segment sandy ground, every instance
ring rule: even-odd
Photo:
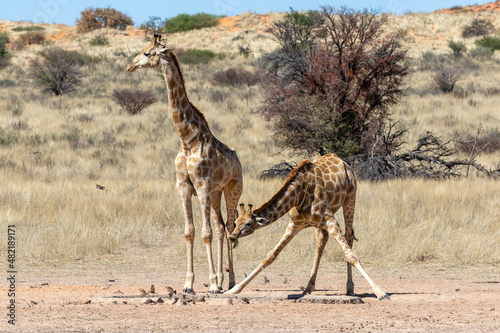
[[[3,281],[0,290],[3,313],[0,320],[0,331],[39,332],[199,332],[259,332],[314,332],[318,331],[353,332],[500,332],[500,267],[439,268],[428,265],[383,269],[370,265],[365,266],[370,275],[390,296],[390,300],[378,301],[359,273],[354,272],[355,292],[363,302],[359,304],[321,304],[288,300],[278,300],[272,297],[301,293],[300,288],[307,283],[308,266],[295,271],[272,266],[254,280],[240,295],[249,299],[208,298],[204,301],[186,302],[164,298],[164,303],[157,303],[158,295],[152,294],[139,299],[140,289],[148,291],[153,283],[158,294],[166,294],[168,286],[179,292],[183,285],[183,271],[178,269],[158,268],[134,266],[127,270],[122,266],[113,268],[81,263],[77,265],[31,267],[16,275],[16,327],[7,323],[6,310],[8,286]],[[344,265],[339,264],[334,267],[321,267],[314,295],[342,295],[345,291]],[[200,271],[195,282],[198,297],[207,291],[205,274]],[[249,268],[236,274],[239,281],[251,269]]]

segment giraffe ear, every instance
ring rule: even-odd
[[[161,35],[157,34],[154,34],[153,38],[153,42],[155,43],[159,43],[161,38]]]
[[[256,221],[260,226],[264,226],[268,224],[269,222],[270,221],[266,218],[261,217],[257,217],[256,220]]]
[[[242,203],[240,203],[239,206],[239,214],[243,215],[245,212],[244,204]],[[238,211],[237,212],[238,214]]]
[[[169,50],[165,47],[158,51],[158,56],[162,59],[167,60],[165,61],[171,62],[172,60],[170,56],[170,54]]]

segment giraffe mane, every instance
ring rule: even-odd
[[[185,84],[182,72],[180,68],[180,65],[177,57],[173,51],[170,51],[171,58],[173,62],[176,67],[180,77],[182,86],[186,94],[186,98],[187,98],[192,109],[197,115],[199,115],[200,119],[205,122],[206,125],[210,132],[210,130],[208,124],[204,115],[200,110],[189,101],[189,97],[187,96],[187,92],[185,86]]]
[[[260,207],[253,212],[258,213],[274,201],[278,199],[283,195],[290,184],[292,182],[299,176],[299,172],[303,171],[307,172],[313,167],[313,163],[308,159],[301,161],[299,165],[292,171],[290,173],[288,177],[285,181],[281,188],[275,193],[275,195]]]

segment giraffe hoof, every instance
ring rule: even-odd
[[[239,290],[235,287],[232,288],[224,293],[225,294],[238,294],[242,291],[240,290]]]
[[[194,290],[190,288],[184,288],[183,291],[183,293],[190,294],[194,294]]]
[[[390,297],[379,287],[381,286],[376,286],[373,290],[375,294],[379,300],[387,299]]]
[[[213,294],[222,294],[222,291],[220,290],[211,290],[210,293]]]

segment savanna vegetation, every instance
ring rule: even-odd
[[[138,248],[165,252],[165,262],[184,266],[183,214],[175,186],[174,160],[178,149],[178,139],[168,113],[164,80],[158,71],[125,72],[126,65],[146,44],[143,31],[102,28],[82,33],[78,27],[59,28],[48,24],[43,31],[48,38],[65,33],[62,39],[52,38],[52,45],[31,44],[15,51],[0,39],[0,60],[8,58],[10,65],[0,69],[0,208],[2,225],[16,224],[19,238],[18,259],[21,265],[42,265],[90,260],[116,255],[127,261],[127,254]],[[479,15],[411,14],[387,17],[386,30],[393,34],[402,28],[407,32],[400,40],[401,47],[407,50],[407,74],[403,81],[405,90],[398,103],[389,105],[392,119],[405,130],[401,144],[409,150],[428,132],[451,144],[460,158],[473,159],[489,169],[499,168],[500,117],[498,111],[500,96],[500,60],[497,52],[476,45],[477,37],[462,37],[463,27]],[[415,178],[378,182],[360,181],[354,229],[359,240],[353,247],[364,262],[388,265],[427,264],[451,265],[498,264],[500,256],[500,195],[498,181],[476,174],[475,169],[461,169],[463,177],[438,180]],[[169,34],[165,43],[179,50],[206,50],[180,59],[189,98],[204,114],[215,136],[235,148],[242,163],[245,183],[241,202],[258,205],[266,201],[281,186],[281,178],[260,180],[261,172],[284,160],[297,162],[305,157],[303,153],[278,146],[273,139],[272,124],[256,112],[266,99],[260,85],[234,79],[262,71],[262,57],[278,50],[279,46],[266,31],[270,25],[249,12],[246,28],[232,31],[223,27],[214,27]],[[286,217],[242,242],[235,251],[235,264],[253,267],[280,238],[287,222]],[[315,247],[312,230],[299,234],[280,256],[275,267],[312,261]],[[113,93],[121,88],[153,92],[160,100],[132,116],[113,100]],[[62,94],[52,90],[50,75],[42,79],[42,73],[51,72],[50,52],[61,52],[55,46],[68,53],[63,59],[71,59],[70,74],[76,74]],[[447,67],[460,73],[452,88],[437,89],[436,76]],[[340,250],[331,244],[325,251],[325,262],[344,261]],[[26,31],[14,31],[21,23],[0,21],[0,31],[8,27],[10,41]],[[206,260],[202,240],[197,238],[194,256],[203,268]],[[448,45],[450,39],[464,44],[467,50],[458,58]],[[498,15],[483,12],[480,16],[500,28]],[[87,47],[98,36],[106,36],[109,42],[98,47]],[[282,21],[284,15],[270,13],[271,23]],[[199,209],[193,209],[198,227],[200,222]],[[320,152],[309,151],[308,158],[315,159]],[[208,60],[190,62],[196,55]],[[242,44],[248,53],[240,52]]]

